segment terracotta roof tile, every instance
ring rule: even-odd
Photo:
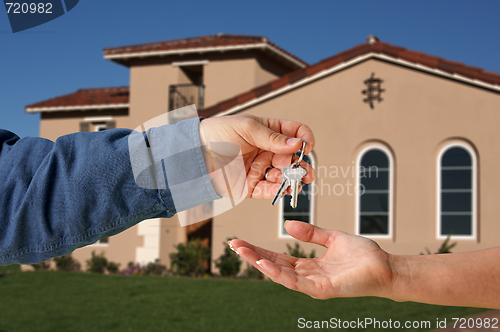
[[[238,99],[236,98],[232,98],[220,103],[220,106],[219,104],[221,111],[223,111],[229,109],[237,105],[238,105]]]
[[[324,69],[326,69],[337,65],[343,62],[343,60],[341,56],[333,56],[322,61],[318,64],[313,65],[313,67],[318,65],[321,64],[323,65]]]
[[[273,90],[277,90],[284,86],[288,85],[289,84],[289,80],[288,76],[284,76],[275,80],[270,83]]]
[[[249,91],[247,92],[237,96],[238,97],[234,99],[236,99],[238,104],[243,104],[248,101],[255,98],[255,94],[254,91]]]
[[[338,56],[342,58],[344,62],[346,62],[361,55],[368,54],[371,50],[371,45],[367,44],[361,44],[349,50],[342,52],[337,55]]]
[[[441,58],[437,63],[437,69],[439,69],[448,73],[451,74],[455,73],[455,71],[457,67],[457,65],[447,61],[443,61]]]
[[[39,108],[45,108],[77,106],[89,106],[104,105],[125,104],[129,104],[129,87],[109,87],[105,88],[79,89],[76,92],[53,98],[26,106],[26,109]]]
[[[438,61],[440,60],[439,58],[426,55],[422,55],[419,59],[419,64],[432,68],[437,68]]]
[[[406,50],[403,48],[390,45],[389,44],[380,42],[382,44],[382,48],[381,53],[388,55],[395,58],[399,58],[399,54]]]
[[[288,77],[289,84],[292,84],[308,76],[308,75],[305,69],[301,69],[287,75]]]
[[[266,44],[271,46],[302,64],[303,67],[309,65],[304,61],[291,53],[281,48],[275,44],[269,41],[267,37],[259,36],[236,35],[226,34],[219,34],[217,35],[213,35],[173,40],[119,47],[105,48],[104,51],[104,57],[110,57],[120,55],[168,51],[178,51],[202,48],[210,48],[236,46],[242,46],[256,44]]]
[[[255,93],[255,98],[257,98],[272,91],[273,89],[271,85],[272,84],[265,84],[263,85],[258,87],[251,90]]]
[[[303,69],[299,69],[282,77],[267,83],[266,84],[234,97],[201,111],[202,116],[211,116],[220,112],[220,105],[234,105],[235,102],[240,105],[249,101],[253,98],[258,98],[268,93],[282,88],[289,84],[295,83],[305,78],[310,77],[323,70],[331,68],[361,55],[370,53],[370,52],[382,54],[395,58],[399,58],[409,62],[426,66],[432,69],[437,69],[452,74],[459,74],[467,78],[479,80],[486,83],[500,85],[500,74],[482,71],[482,69],[465,65],[461,63],[448,60],[409,50],[382,42],[376,42],[372,44],[365,43],[326,59]]]
[[[325,63],[321,62],[315,65],[311,66],[310,66],[305,69],[308,77],[311,76],[315,75],[317,73],[322,71],[327,68],[324,64]]]
[[[400,59],[415,63],[419,63],[419,60],[422,54],[422,53],[417,52],[408,50],[404,50],[400,52],[399,53],[399,57]]]

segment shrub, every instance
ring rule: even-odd
[[[452,234],[453,233],[450,233],[440,247],[439,247],[437,252],[434,253],[437,254],[444,254],[451,253],[451,249],[457,245],[457,242],[452,243],[450,244],[449,242],[451,238]],[[432,254],[430,250],[426,247],[425,249],[427,254]],[[419,253],[422,255],[425,253]]]
[[[153,262],[151,262],[147,264],[144,268],[144,272],[146,275],[161,276],[165,274],[167,270],[166,266],[159,263],[159,259],[157,259]]]
[[[296,242],[294,247],[293,247],[287,243],[286,245],[288,250],[288,254],[291,256],[299,258],[307,258],[305,251],[300,247],[299,243]],[[315,250],[312,250],[309,256],[309,258],[314,258],[315,256]]]
[[[264,275],[256,268],[252,265],[247,263],[247,267],[240,276],[250,279],[264,279]]]
[[[232,251],[227,244],[227,242],[224,242],[224,252],[215,262],[216,267],[219,269],[221,276],[236,276],[240,270],[241,264],[242,263],[237,254]],[[229,237],[227,240],[231,240]]]
[[[171,270],[181,276],[200,276],[206,271],[205,264],[210,257],[210,249],[201,245],[199,239],[195,239],[184,244],[181,243],[176,246],[177,252],[170,254],[171,264]]]
[[[127,275],[143,275],[144,273],[144,271],[142,267],[137,263],[129,262],[126,269],[122,271],[122,274]]]
[[[107,266],[106,267],[107,271],[111,274],[118,274],[119,272],[119,268],[120,264],[118,263],[112,262],[108,262]]]
[[[32,264],[30,265],[37,271],[42,270],[46,271],[50,269],[50,260],[48,260],[46,261],[40,263]]]
[[[95,251],[92,251],[91,257],[90,259],[86,261],[87,265],[87,272],[104,274],[106,267],[108,263],[107,259],[104,257],[104,253],[102,252],[98,255],[95,254]]]
[[[80,263],[74,259],[72,258],[71,254],[69,254],[64,256],[56,257],[53,259],[56,265],[56,269],[60,271],[70,271],[79,272],[80,270]]]

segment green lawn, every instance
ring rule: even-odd
[[[142,277],[110,276],[48,271],[39,272],[14,273],[0,277],[0,332],[29,331],[191,331],[277,331],[308,330],[298,328],[298,319],[303,318],[310,321],[335,319],[350,320],[368,317],[380,320],[430,320],[435,328],[436,318],[466,317],[486,311],[482,309],[445,307],[411,303],[399,303],[378,298],[336,299],[324,301],[316,300],[268,281]],[[381,329],[365,328],[361,331],[383,330]]]

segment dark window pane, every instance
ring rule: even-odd
[[[384,235],[388,235],[388,215],[373,215],[367,216],[363,215],[365,216],[360,216],[360,234],[365,235],[370,235],[368,234],[376,235],[374,234]]]
[[[446,212],[446,211],[455,212],[470,212],[472,204],[472,193],[442,193],[441,196],[442,200],[441,205],[441,211]]]
[[[360,212],[388,212],[388,194],[370,194],[366,193],[360,196]]]
[[[287,195],[282,198],[283,202],[283,209],[284,213],[292,212],[301,212],[310,213],[310,192],[312,189],[310,185],[308,184],[303,184],[303,186],[302,190],[299,194],[298,199],[297,206],[294,210],[290,205],[291,197],[291,195]]]
[[[472,189],[472,183],[471,170],[444,170],[441,172],[442,180],[442,189]]]
[[[377,172],[365,173],[364,176],[360,173],[360,181],[363,186],[365,190],[387,190],[389,187],[389,171],[379,171]]]
[[[367,152],[363,155],[361,162],[361,166],[368,168],[371,166],[376,166],[379,168],[385,168],[389,167],[389,163],[388,158],[384,152],[380,150],[375,149]]]
[[[446,151],[442,157],[441,166],[471,166],[472,162],[471,157],[467,150],[459,147],[453,147]]]
[[[452,235],[472,235],[472,216],[468,215],[463,216],[461,215],[459,216],[442,216],[441,227],[441,235],[446,236],[452,233]]]

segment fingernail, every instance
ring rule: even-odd
[[[240,255],[240,253],[236,250],[233,249],[236,254]]]
[[[256,264],[260,266],[262,265],[261,261],[259,260],[260,261],[256,261]]]
[[[286,220],[284,224],[285,229],[286,228],[286,224],[290,221],[288,220]]]
[[[291,138],[287,140],[286,143],[288,145],[293,145],[297,143],[300,139],[301,138]]]

